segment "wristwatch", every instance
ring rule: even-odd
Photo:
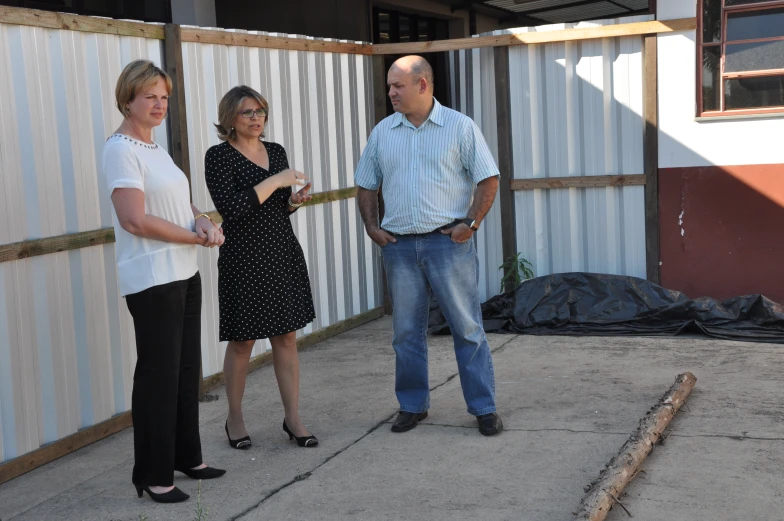
[[[476,232],[479,228],[480,223],[478,222],[474,219],[470,218],[465,218],[462,222],[468,226],[472,231]]]

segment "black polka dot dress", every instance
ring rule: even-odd
[[[223,227],[226,242],[219,249],[218,270],[218,285],[220,316],[220,341],[236,341],[262,339],[283,334],[303,328],[315,318],[315,314],[305,258],[290,221],[288,205],[292,187],[277,189],[263,204],[259,202],[253,187],[268,177],[289,167],[284,147],[275,143],[264,143],[269,157],[269,170],[265,170],[248,159],[225,141],[208,149],[205,160],[205,180],[214,203],[224,220]]]

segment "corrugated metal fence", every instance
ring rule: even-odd
[[[114,106],[114,85],[123,67],[137,57],[163,63],[162,40],[4,24],[0,24],[0,81],[0,245],[111,227],[110,202],[99,168],[104,140],[119,126],[122,118]],[[130,409],[132,374],[136,359],[132,321],[118,292],[113,243],[0,263],[0,462],[12,459]],[[212,123],[217,121],[217,102],[230,87],[244,82],[262,92],[271,104],[268,139],[285,145],[292,166],[309,173],[318,192],[353,186],[353,171],[373,122],[369,56],[263,49],[186,42],[183,50],[192,180],[194,203],[204,211],[214,209],[203,181],[203,156],[208,147],[218,142]],[[381,305],[380,257],[366,237],[353,198],[302,208],[292,220],[308,262],[317,313],[317,320],[303,332],[307,334]],[[205,377],[221,371],[225,346],[218,343],[217,250],[201,250],[199,260],[205,291],[203,311],[203,368]],[[168,138],[164,124],[155,131],[154,139],[166,148]],[[268,344],[259,342],[254,355],[268,349]]]
[[[70,15],[57,15],[45,29],[0,23],[0,83],[0,245],[98,230],[98,246],[86,241],[60,253],[21,252],[0,260],[0,463],[129,410],[135,352],[132,322],[118,291],[113,246],[101,230],[111,227],[109,203],[99,168],[104,139],[120,125],[121,117],[114,107],[114,85],[124,64],[141,57],[162,63],[164,30],[151,24],[104,21],[80,17],[81,30],[114,31],[124,24],[128,36],[62,30]],[[502,230],[502,221],[515,226],[517,250],[533,263],[537,275],[576,270],[645,276],[645,204],[642,185],[533,189],[532,180],[554,178],[590,179],[598,176],[643,174],[643,47],[640,35],[591,40],[523,45],[513,42],[508,49],[511,121],[501,132],[496,102],[496,64],[506,78],[506,65],[491,48],[451,51],[452,105],[477,121],[499,163],[498,151],[511,135],[515,216],[497,201],[477,236],[481,265],[480,292],[485,299],[499,293],[503,255],[511,229]],[[271,106],[268,139],[285,145],[292,166],[310,174],[316,193],[351,188],[354,169],[374,121],[373,64],[367,50],[352,44],[338,46],[325,40],[293,38],[280,48],[270,48],[263,33],[191,29],[181,48],[190,172],[195,204],[205,212],[214,209],[203,180],[203,153],[218,140],[213,128],[219,99],[231,86],[248,83],[266,96]],[[380,254],[366,236],[354,202],[343,195],[337,200],[303,208],[291,218],[309,265],[318,319],[302,333],[312,333],[378,307],[383,301]],[[201,250],[199,260],[205,291],[203,311],[203,365],[205,377],[220,372],[224,347],[217,342],[217,250]],[[613,24],[609,22],[519,29],[524,32]],[[155,130],[155,140],[165,147],[168,139],[164,126]],[[184,134],[175,124],[174,151]],[[254,354],[268,350],[268,343],[259,343]]]
[[[271,105],[265,139],[284,144],[291,167],[309,173],[314,193],[353,187],[353,173],[373,123],[371,67],[371,56],[255,48],[195,43],[184,43],[183,61],[188,112],[188,129],[194,204],[201,209],[215,209],[204,182],[204,156],[208,147],[220,143],[212,123],[217,121],[217,108],[220,98],[233,86],[246,83],[260,91]],[[365,233],[354,199],[344,199],[301,209],[292,216],[292,223],[307,259],[317,319],[299,334],[307,334],[379,306],[383,300],[379,253]],[[200,269],[205,279],[204,337],[212,339],[218,338],[217,251],[202,251]],[[221,371],[225,345],[206,344],[203,359],[205,376]],[[254,355],[269,349],[268,341],[256,343]],[[258,32],[231,31],[243,34],[269,34]]]
[[[104,140],[119,126],[122,117],[114,106],[114,86],[123,66],[135,58],[146,58],[161,63],[162,43],[158,40],[0,24],[0,97],[0,190],[3,200],[0,215],[0,244],[111,227],[110,202],[98,168]],[[136,357],[131,320],[118,292],[113,243],[0,264],[0,454],[5,461],[129,409],[132,373]],[[155,140],[162,144],[168,143],[164,126],[156,129]]]
[[[640,35],[596,40],[512,46],[509,50],[513,152],[513,180],[544,178],[643,174],[643,43]],[[517,250],[533,264],[536,276],[575,271],[628,275],[646,278],[644,186],[608,186],[601,187],[518,190],[514,194]],[[494,149],[497,145],[496,104],[492,49],[451,51],[452,93],[457,109],[473,117]],[[484,269],[481,277],[489,297],[497,293],[501,256],[496,203],[479,239]],[[497,31],[492,34],[544,31],[615,24],[621,20],[610,20]],[[622,19],[624,23],[651,20],[646,16]]]

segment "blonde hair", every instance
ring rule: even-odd
[[[115,90],[116,104],[119,111],[127,118],[130,114],[127,105],[134,100],[136,96],[140,91],[153,85],[157,82],[159,78],[164,79],[168,93],[171,94],[172,88],[172,83],[171,79],[167,73],[148,60],[135,60],[127,65],[123,70],[118,79]]]
[[[218,110],[218,117],[219,123],[214,124],[218,134],[219,139],[226,141],[232,141],[236,139],[236,132],[233,127],[233,123],[244,100],[248,98],[254,99],[265,111],[269,112],[269,105],[265,98],[259,93],[250,87],[243,85],[230,89],[223,97],[219,103]],[[265,129],[269,119],[269,115],[265,120]],[[262,131],[261,137],[264,137],[264,132]]]

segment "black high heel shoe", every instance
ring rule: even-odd
[[[290,440],[294,439],[300,447],[316,447],[319,443],[317,437],[313,436],[298,437],[293,434],[287,426],[284,419],[283,425],[283,429],[289,436]]]
[[[226,470],[209,467],[198,469],[185,469],[175,468],[175,470],[180,472],[192,479],[201,480],[214,479],[222,476],[226,474]]]
[[[230,446],[235,449],[246,450],[251,447],[251,440],[249,436],[244,437],[233,441],[230,437],[228,430],[227,422],[225,423],[225,429]]]
[[[170,491],[162,494],[157,494],[150,491],[148,486],[143,486],[135,485],[137,493],[139,498],[143,497],[143,492],[146,492],[154,502],[161,503],[178,503],[187,500],[190,496],[186,494],[176,487]]]

